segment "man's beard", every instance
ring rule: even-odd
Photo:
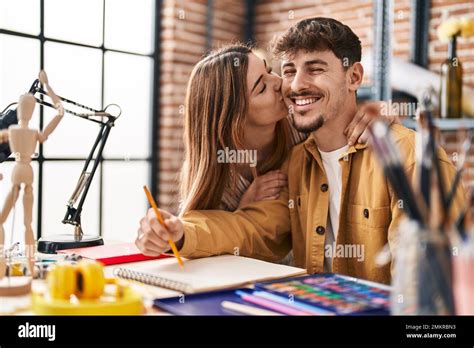
[[[290,113],[290,118],[293,125],[296,130],[302,133],[310,133],[315,131],[322,127],[324,123],[324,116],[322,115],[317,116],[317,118],[310,123],[309,124],[301,125],[296,123],[295,119],[294,114]]]

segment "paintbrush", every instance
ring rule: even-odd
[[[433,119],[433,115],[432,92],[428,91],[423,95],[422,102],[423,113],[426,120],[428,126],[429,138],[428,143],[429,149],[432,159],[432,164],[434,167],[437,178],[438,187],[440,200],[442,209],[441,211],[442,217],[441,221],[445,220],[444,216],[446,213],[446,195],[443,184],[444,182],[439,161],[437,154],[437,148],[435,136],[436,130]]]
[[[432,161],[432,157],[429,144],[430,140],[430,134],[427,130],[427,122],[422,112],[419,112],[417,119],[416,148],[416,154],[419,177],[419,184],[418,188],[423,198],[427,208],[429,210],[431,201],[430,199],[431,183]]]
[[[434,245],[427,239],[430,235],[426,231],[429,230],[426,210],[423,210],[424,202],[418,202],[407,178],[397,149],[389,134],[387,126],[382,122],[376,122],[369,129],[372,136],[374,150],[382,164],[388,179],[398,197],[404,201],[408,217],[420,224],[420,230],[425,232],[418,236],[425,241],[421,243],[425,246],[423,253],[427,256],[419,258],[421,263],[419,273],[420,285],[429,289],[420,288],[419,293],[424,293],[419,299],[420,308],[435,308],[434,296],[441,295],[444,310],[442,312],[451,312],[453,307],[452,293],[449,287],[450,272],[446,268],[449,263],[449,259],[446,259],[445,248],[440,248]]]
[[[474,191],[473,193],[471,189],[469,189],[468,196],[468,202],[467,206],[460,214],[455,223],[457,231],[458,231],[462,241],[464,241],[464,242],[468,240],[468,235],[466,230],[466,226],[470,226],[471,224],[470,218],[472,206],[474,205]]]
[[[390,136],[388,127],[384,122],[378,121],[373,123],[369,129],[369,131],[372,137],[374,149],[377,156],[381,162],[388,179],[394,190],[398,196],[403,202],[407,209],[408,216],[413,220],[417,221],[423,225],[425,224],[421,210],[421,206],[418,204],[405,173],[398,151]]]

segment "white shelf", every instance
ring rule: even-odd
[[[434,119],[434,125],[442,131],[457,131],[463,129],[469,130],[474,129],[474,118],[449,119],[442,119],[436,118],[438,119]],[[415,120],[411,119],[406,119],[402,121],[403,125],[408,128],[415,129],[417,128],[417,124]]]

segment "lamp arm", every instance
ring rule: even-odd
[[[95,173],[102,157],[103,150],[108,138],[110,131],[113,126],[113,119],[101,126],[99,133],[86,161],[82,172],[75,189],[68,202],[66,215],[62,222],[72,224],[80,227],[81,223],[81,217],[82,209]],[[87,172],[89,165],[93,158],[98,146],[98,150],[95,157],[91,171]],[[74,208],[75,203],[80,196],[80,200],[78,206]]]
[[[87,181],[88,181],[90,177],[90,173],[83,171],[81,175],[71,196],[71,197],[68,202],[68,206],[74,206],[75,203],[81,194],[82,193]]]
[[[114,103],[107,105],[103,110],[98,110],[63,97],[56,95],[52,96],[40,87],[40,80],[36,79],[33,83],[28,93],[31,93],[35,98],[38,104],[52,108],[58,109],[58,103],[63,103],[69,105],[69,104],[81,109],[87,110],[87,112],[82,112],[82,113],[71,110],[64,107],[61,109],[62,113],[68,113],[74,116],[82,118],[86,120],[104,125],[119,118],[122,112],[120,106]],[[48,102],[42,99],[45,95],[51,98],[54,104]],[[118,110],[112,114],[107,111],[111,107],[117,108]],[[40,98],[34,96],[38,93]],[[12,105],[16,103],[11,103],[6,109]]]

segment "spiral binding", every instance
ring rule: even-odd
[[[121,278],[126,279],[134,280],[142,283],[165,288],[185,293],[190,293],[194,292],[192,287],[189,284],[149,274],[137,271],[124,268],[116,268],[114,271],[114,275]]]

